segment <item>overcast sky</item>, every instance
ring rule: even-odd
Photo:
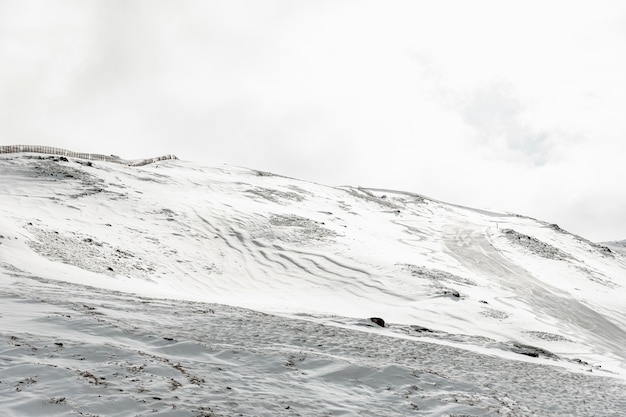
[[[137,158],[173,153],[181,158],[203,163],[245,166],[330,185],[353,185],[406,190],[458,204],[506,210],[558,223],[566,229],[596,241],[626,238],[626,1],[320,1],[162,1],[156,0],[56,1],[0,0],[0,144],[37,144]]]

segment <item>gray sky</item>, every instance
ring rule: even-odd
[[[203,163],[241,165],[331,185],[356,185],[407,190],[463,205],[507,210],[550,221],[593,240],[626,239],[626,1],[258,1],[60,0],[54,1],[0,0],[0,144],[46,144],[86,152],[112,153],[131,158],[173,153],[182,158]]]

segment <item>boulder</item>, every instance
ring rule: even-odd
[[[385,327],[385,321],[381,318],[377,317],[374,317],[370,318],[370,321],[382,327]]]

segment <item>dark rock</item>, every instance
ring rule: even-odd
[[[447,289],[443,291],[443,295],[449,295],[458,298],[460,298],[460,293],[457,291],[453,289]]]
[[[381,327],[385,327],[385,321],[381,318],[377,317],[373,317],[369,319],[371,320],[370,321],[380,326]]]
[[[603,246],[599,246],[599,250],[603,252],[609,253],[610,254],[614,252],[608,247],[604,246]]]
[[[527,345],[519,343],[514,343],[512,351],[516,353],[532,357],[537,357],[542,356],[553,359],[557,359],[558,357],[557,355],[551,352],[541,348],[535,346]]]
[[[412,325],[409,327],[415,331],[420,332],[424,332],[433,333],[433,330],[430,329],[422,326],[416,325]]]
[[[557,224],[550,224],[549,227],[556,231],[560,232],[564,232],[564,230]]]

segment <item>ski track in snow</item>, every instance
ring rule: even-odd
[[[387,190],[323,186],[241,168],[207,168],[176,160],[139,168],[35,156],[0,157],[0,361],[0,409],[11,415],[135,415],[403,415],[618,416],[624,408],[623,381],[626,377],[625,257],[534,219],[450,205],[410,193]],[[374,327],[367,317],[384,317],[390,327]]]
[[[473,269],[481,271],[487,276],[495,278],[494,282],[513,293],[515,298],[520,298],[537,317],[538,321],[545,317],[556,319],[571,327],[572,332],[580,334],[586,331],[593,335],[594,340],[601,340],[602,347],[626,362],[626,332],[593,310],[570,297],[563,291],[538,280],[523,269],[504,258],[492,245],[483,231],[473,225],[467,225],[463,228],[452,230],[446,240],[446,247],[450,254]]]

